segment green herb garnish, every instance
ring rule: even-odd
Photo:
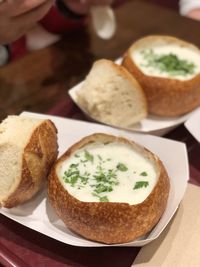
[[[87,150],[83,150],[77,154],[74,154],[75,158],[73,162],[64,173],[63,178],[64,182],[68,184],[73,187],[79,189],[83,188],[87,184],[91,189],[91,193],[96,197],[98,197],[99,201],[104,202],[109,201],[107,196],[105,194],[113,191],[115,186],[119,184],[118,176],[120,172],[125,172],[129,169],[125,164],[120,162],[113,168],[107,169],[107,162],[113,160],[107,156],[105,158],[98,154],[96,155]],[[87,169],[91,163],[95,163],[97,164],[92,172],[88,172]],[[90,180],[90,183],[87,181]]]
[[[141,52],[146,63],[144,66],[147,67],[151,68],[152,67],[158,69],[161,73],[166,72],[171,76],[174,76],[181,75],[185,76],[189,74],[194,74],[195,69],[196,65],[191,62],[187,60],[180,59],[176,54],[170,53],[165,55],[159,54],[155,54],[155,52],[151,49],[147,50],[144,50]]]
[[[100,202],[109,202],[108,197],[106,196],[101,197],[99,198]]]
[[[128,170],[127,166],[122,163],[118,163],[117,168],[119,170],[123,172],[127,171]]]
[[[148,175],[147,172],[143,171],[145,172],[140,173],[140,176],[147,176]]]
[[[113,190],[112,186],[103,184],[98,184],[95,186],[96,188],[94,191],[98,194],[104,192],[109,192],[113,191]]]
[[[93,164],[94,158],[95,157],[86,150],[84,150],[84,155],[86,160],[92,162]]]
[[[78,168],[79,164],[74,164],[74,163],[70,165],[68,170],[64,172],[64,174],[63,178],[64,182],[70,184],[73,188],[78,181],[83,185],[87,184],[88,179],[90,174],[88,172],[84,172],[83,175],[80,175],[80,172]],[[80,184],[77,186],[80,187]]]
[[[99,155],[96,156],[99,158],[100,162],[101,161],[103,160],[101,156]]]
[[[136,181],[134,188],[133,187],[134,190],[137,189],[144,187],[146,188],[149,184],[149,182],[147,181],[138,181],[137,183]]]
[[[68,170],[64,172],[64,176],[63,178],[65,182],[65,183],[69,183],[73,188],[76,183],[77,183],[79,176],[79,171],[77,167],[78,167],[78,164],[71,164]]]
[[[80,176],[81,182],[83,185],[86,185],[88,181],[89,177],[89,175],[87,176]]]
[[[109,200],[107,196],[104,196],[102,197],[97,194],[93,193],[92,195],[95,197],[99,198],[99,201],[102,202],[109,202]]]
[[[116,176],[116,171],[112,169],[108,170],[103,169],[101,165],[99,165],[98,164],[97,169],[96,173],[92,176],[96,179],[97,182],[102,182],[112,184],[116,182],[117,174]]]
[[[70,168],[77,168],[79,164],[74,164],[74,163],[70,165]]]

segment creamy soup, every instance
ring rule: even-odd
[[[153,76],[176,79],[183,80],[188,80],[192,78],[200,72],[200,53],[194,49],[192,49],[174,44],[157,44],[149,48],[135,50],[132,54],[132,57],[136,64],[142,71],[145,75]]]
[[[149,159],[143,156],[139,153],[133,150],[129,145],[121,143],[112,142],[107,144],[99,143],[92,143],[79,150],[68,159],[61,164],[60,165],[57,170],[57,174],[64,188],[73,196],[81,201],[88,202],[122,202],[131,204],[135,204],[143,202],[151,192],[155,185],[157,180],[157,174],[155,168]]]

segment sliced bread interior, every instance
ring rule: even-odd
[[[10,208],[24,202],[32,197],[41,187],[45,179],[52,164],[57,157],[57,149],[58,151],[56,129],[52,122],[48,120],[43,120],[28,118],[17,116],[8,116],[0,125],[0,206],[2,206]]]
[[[95,62],[93,66],[86,79],[82,88],[78,93],[77,98],[79,103],[86,111],[93,118],[104,123],[110,124],[115,126],[119,126],[129,128],[133,125],[141,120],[147,116],[147,107],[146,98],[142,89],[138,82],[134,78],[124,67],[120,66],[109,60],[102,59]]]

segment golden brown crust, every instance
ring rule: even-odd
[[[124,56],[122,64],[138,81],[141,85],[146,95],[148,104],[149,112],[156,115],[165,116],[175,116],[182,115],[194,109],[200,105],[200,74],[189,80],[185,80],[183,81],[175,79],[170,79],[145,75],[136,65],[131,57],[131,52],[149,42],[150,43],[156,39],[162,39],[168,42],[178,43],[183,46],[190,47],[196,50],[200,53],[200,49],[199,51],[198,48],[191,44],[176,38],[168,36],[149,36],[139,40],[132,45]]]
[[[166,207],[170,185],[168,176],[162,162],[154,155],[149,151],[124,138],[101,134],[94,134],[83,139],[74,145],[55,163],[49,176],[48,190],[48,194],[50,202],[54,208],[58,216],[63,220],[67,227],[86,238],[108,244],[123,243],[132,241],[139,237],[144,235],[153,228],[160,218]],[[56,170],[59,165],[69,157],[72,153],[86,144],[97,140],[109,142],[117,141],[129,144],[149,158],[155,165],[159,173],[158,182],[151,193],[144,202],[136,205],[130,205],[126,203],[98,202],[82,202],[75,198],[66,191],[57,177]]]
[[[56,159],[58,152],[57,135],[57,131],[53,123],[49,120],[45,120],[36,128],[31,137],[28,143],[24,149],[24,152],[22,156],[22,167],[20,183],[16,189],[8,198],[3,204],[4,207],[9,208],[16,206],[28,200],[34,196],[41,188],[46,179],[52,165]]]

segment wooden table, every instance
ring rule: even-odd
[[[116,36],[111,40],[105,41],[98,39],[91,28],[67,34],[64,39],[58,43],[48,48],[28,55],[21,60],[8,65],[0,69],[0,120],[10,114],[18,114],[24,110],[76,118],[84,118],[79,109],[72,103],[67,94],[67,90],[84,78],[95,59],[106,58],[115,59],[122,55],[133,41],[142,36],[150,34],[167,34],[176,36],[192,42],[200,47],[200,23],[181,17],[173,11],[149,4],[141,0],[139,1],[130,1],[116,10],[117,23],[118,25]],[[0,218],[0,262],[6,266],[45,266],[71,266],[104,267],[108,266],[121,267],[127,267],[131,265],[139,249],[130,247],[124,248],[112,247],[114,248],[82,248],[69,246],[47,237],[18,224],[1,215]],[[165,136],[175,140],[181,140],[187,144],[190,166],[190,182],[200,185],[200,146],[182,125]],[[10,264],[8,261],[10,255]]]

